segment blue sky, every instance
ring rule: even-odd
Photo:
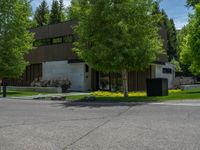
[[[183,26],[187,24],[188,20],[188,13],[191,13],[192,12],[191,9],[189,9],[185,7],[186,1],[187,0],[162,0],[161,4],[161,8],[163,8],[166,12],[169,17],[174,19],[176,26],[177,29],[179,29],[183,27]]]
[[[166,12],[169,17],[174,19],[176,26],[177,29],[181,29],[183,26],[187,24],[188,20],[188,13],[192,11],[190,10],[189,9],[185,7],[186,1],[187,0],[162,0],[161,4],[161,8],[163,8]],[[40,4],[42,0],[32,0],[33,11],[36,7]],[[70,0],[64,0],[64,2],[66,6],[70,4]],[[53,0],[46,0],[50,5],[51,3],[51,1]]]

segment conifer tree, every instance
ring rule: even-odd
[[[52,5],[50,16],[49,24],[50,23],[51,24],[60,23],[61,22],[61,18],[60,5],[58,1],[57,0],[53,0]]]
[[[35,10],[34,21],[36,22],[37,26],[43,26],[48,24],[49,22],[49,11],[48,6],[45,0],[43,0],[41,4],[37,7],[36,12]]]

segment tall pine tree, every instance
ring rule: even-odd
[[[63,0],[59,0],[60,9],[61,17],[61,22],[65,21],[66,18],[65,13],[65,9],[64,5]]]
[[[60,1],[56,0],[53,0],[52,5],[50,17],[50,22],[49,20],[50,24],[51,24],[63,22],[65,19],[65,15],[64,10],[65,10],[63,2],[63,0],[58,0]]]
[[[177,39],[177,35],[175,25],[173,19],[169,19],[165,11],[163,9],[162,12],[162,23],[165,28],[166,28],[167,32],[167,53],[169,58],[169,62],[170,61],[174,59],[177,59],[178,44]]]
[[[39,26],[43,26],[48,24],[49,22],[49,11],[48,6],[45,0],[42,1],[42,2],[38,7],[35,12],[34,19],[38,27]]]
[[[178,56],[177,55],[178,47],[177,34],[175,26],[173,19],[169,19],[167,23],[167,27],[168,41],[168,49],[169,47],[168,51],[169,61],[174,60],[172,59],[177,59]]]
[[[61,22],[61,18],[60,7],[59,2],[57,0],[53,0],[52,5],[50,17],[50,19],[49,23],[51,24],[60,23]]]

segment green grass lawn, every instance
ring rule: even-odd
[[[124,98],[122,95],[122,93],[102,92],[100,91],[91,93],[90,97],[91,96],[92,96],[96,97],[95,102],[160,102],[170,100],[191,100],[195,99],[200,100],[200,89],[195,89],[197,90],[185,91],[176,90],[170,91],[170,92],[169,96],[159,97],[147,97],[145,92],[135,92],[137,93],[131,92],[129,97],[128,98]],[[32,96],[40,94],[49,94],[47,93],[34,92],[22,91],[8,91],[7,97],[12,97],[31,96]],[[67,96],[67,100],[78,101],[87,101],[85,97],[87,97],[84,95],[80,95],[76,96]]]
[[[117,96],[111,94],[111,96],[108,95],[110,94],[105,94],[106,96],[96,94],[96,95],[92,93],[93,94],[91,95],[96,97],[95,102],[160,102],[170,100],[186,100],[199,99],[200,101],[200,89],[195,89],[197,90],[185,91],[170,91],[170,92],[169,96],[159,97],[150,97],[144,96],[147,94],[145,93],[141,93],[141,91],[138,95],[140,96],[138,96],[137,97],[137,93],[133,94],[129,94],[132,95],[136,95],[136,96],[130,96],[127,98],[122,97],[121,95],[117,95]],[[86,101],[86,100],[85,96],[68,96],[67,99],[74,101]]]
[[[8,91],[7,94],[8,97],[15,97],[28,96],[32,96],[40,94],[49,94],[47,93],[34,92],[26,91]]]

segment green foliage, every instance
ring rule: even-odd
[[[26,67],[27,63],[24,59],[24,55],[29,52],[32,48],[33,38],[33,34],[28,31],[28,29],[30,26],[30,21],[29,19],[31,15],[31,11],[30,4],[27,0],[10,0],[9,2],[6,0],[1,0],[0,3],[0,78],[9,77],[17,77],[21,75],[24,71]]]
[[[49,22],[49,11],[48,6],[45,0],[42,1],[42,2],[38,7],[35,12],[34,17],[34,21],[36,22],[37,26],[43,26],[48,24]]]
[[[200,73],[200,38],[200,30],[199,26],[200,22],[200,5],[199,3],[196,7],[195,13],[194,15],[190,17],[190,19],[188,27],[187,35],[184,37],[183,42],[181,46],[182,51],[181,52],[181,59],[183,63],[188,65],[190,66],[189,68],[192,73],[196,75],[199,75]]]
[[[181,30],[177,30],[177,35],[178,49],[178,55],[180,55],[181,49],[181,45],[183,45],[185,41],[184,40],[185,36],[186,37],[188,33],[188,25],[184,26]]]
[[[195,8],[195,5],[199,3],[200,3],[200,0],[187,0],[187,6]]]
[[[66,12],[63,2],[63,0],[59,0],[60,8],[61,18],[61,22],[65,21],[66,19]]]
[[[50,17],[50,22],[49,20],[50,24],[59,23],[61,22],[60,8],[59,3],[57,0],[53,0],[52,5]]]
[[[178,50],[178,46],[177,35],[175,25],[173,19],[169,19],[167,15],[163,9],[162,12],[162,17],[163,15],[162,21],[163,25],[167,31],[167,53],[169,58],[169,62],[170,61],[175,58],[176,60],[178,56],[177,52]]]
[[[167,23],[167,27],[168,41],[168,49],[169,47],[167,54],[168,52],[169,59],[170,61],[175,58],[177,59],[178,55],[177,57],[178,46],[177,35],[175,25],[173,19],[169,19]]]
[[[58,0],[60,1],[56,0],[53,0],[52,5],[50,16],[50,20],[49,22],[50,24],[59,23],[64,21],[66,17],[65,16],[65,12],[63,2],[63,0]]]
[[[174,65],[175,66],[176,72],[182,72],[182,71],[179,61],[178,61],[174,58],[173,58],[170,63]]]
[[[158,35],[158,31],[157,24],[158,20],[157,15],[152,15],[153,9],[152,11],[153,0],[122,0],[118,1],[110,0],[112,1],[104,0],[73,0],[72,5],[70,9],[70,16],[79,20],[79,24],[75,27],[75,31],[79,38],[75,45],[74,49],[80,57],[88,64],[93,68],[100,71],[107,72],[120,72],[123,70],[131,71],[132,70],[140,70],[146,68],[155,60],[162,50],[161,41]]]
[[[187,25],[185,26],[180,30],[177,30],[177,35],[178,49],[179,63],[181,68],[181,72],[182,72],[187,75],[190,74],[191,74],[188,68],[189,68],[189,65],[187,64],[183,64],[182,60],[180,60],[181,52],[183,48],[184,50],[185,42],[186,42],[185,37],[187,36],[188,32],[188,28],[189,26]]]

